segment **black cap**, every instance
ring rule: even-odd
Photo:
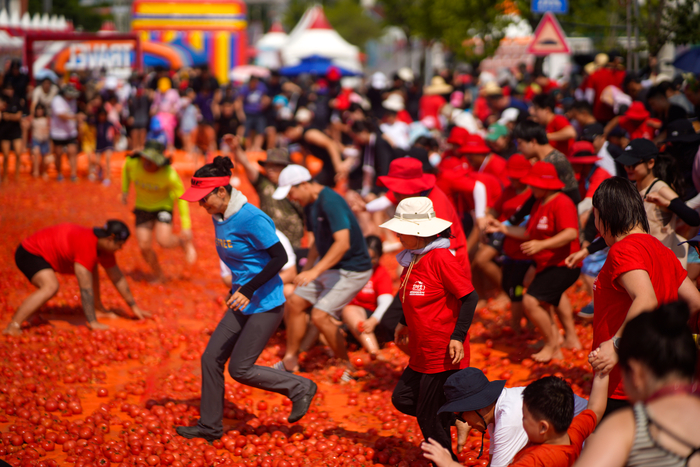
[[[115,241],[126,241],[130,235],[130,231],[127,225],[123,222],[119,220],[111,219],[106,222],[105,227],[97,227],[93,228],[94,234],[99,238],[106,238],[114,235]]]
[[[617,162],[625,166],[633,166],[640,162],[647,161],[655,158],[659,155],[659,151],[656,145],[650,140],[642,138],[633,139],[625,148],[623,153],[615,159]]]
[[[593,142],[595,138],[604,134],[604,128],[601,124],[597,123],[593,123],[588,125],[584,127],[582,132],[581,139],[586,141]]]
[[[608,133],[609,138],[610,137],[623,137],[627,136],[627,131],[622,128],[621,126],[617,125]]]
[[[693,125],[691,121],[687,119],[679,119],[672,122],[667,125],[667,139],[663,142],[675,142],[688,143],[700,141],[700,134],[696,133]]]

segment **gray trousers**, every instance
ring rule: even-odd
[[[242,384],[284,395],[294,401],[304,396],[311,387],[311,380],[285,371],[254,365],[270,338],[277,329],[283,318],[284,310],[282,306],[266,312],[250,315],[229,309],[215,329],[201,358],[202,382],[202,392],[198,427],[204,432],[220,438],[223,434],[223,410],[225,386],[224,381],[224,370],[226,362],[230,356],[229,371],[232,378]]]

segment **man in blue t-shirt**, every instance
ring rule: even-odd
[[[307,229],[314,233],[314,242],[310,246],[306,265],[293,281],[297,286],[294,294],[287,301],[285,317],[287,332],[287,348],[284,358],[276,367],[290,371],[298,370],[298,351],[307,329],[306,311],[311,307],[311,321],[324,336],[337,357],[346,363],[347,368],[341,379],[346,381],[351,378],[351,370],[344,338],[337,323],[342,310],[366,284],[372,275],[372,266],[363,234],[353,213],[343,198],[331,189],[313,181],[308,169],[298,165],[289,165],[280,173],[278,187],[272,198],[280,200],[286,197],[304,207],[307,220]]]

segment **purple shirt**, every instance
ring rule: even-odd
[[[250,89],[248,85],[242,87],[239,94],[243,100],[243,111],[248,115],[262,114],[263,110],[262,98],[267,94],[267,88],[262,82],[258,82],[255,89]]]

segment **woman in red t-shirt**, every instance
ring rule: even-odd
[[[9,335],[20,335],[22,323],[35,313],[58,292],[59,286],[57,274],[75,274],[80,288],[82,305],[90,329],[107,329],[108,326],[97,321],[96,311],[107,311],[100,298],[98,264],[102,265],[117,290],[130,307],[139,320],[151,315],[137,306],[124,276],[116,263],[114,254],[120,250],[130,235],[128,227],[120,220],[109,220],[103,228],[96,227],[92,229],[73,224],[63,223],[40,230],[22,241],[15,251],[15,261],[18,268],[37,289],[25,299],[16,311],[3,333]]]
[[[438,410],[446,400],[443,388],[446,379],[455,372],[469,364],[468,330],[472,321],[478,297],[461,264],[449,250],[450,222],[437,218],[431,200],[425,197],[405,198],[398,204],[394,218],[380,226],[395,232],[406,249],[397,255],[398,263],[405,267],[398,294],[402,304],[404,316],[394,332],[397,345],[407,343],[410,354],[410,360],[392,395],[392,404],[403,413],[415,416],[425,439],[432,438],[451,451],[450,427],[452,414],[446,413],[438,415]]]
[[[528,175],[520,181],[530,186],[536,200],[526,227],[507,226],[497,221],[491,221],[490,232],[502,232],[508,236],[525,240],[521,245],[521,251],[536,262],[536,274],[523,299],[524,310],[531,322],[537,326],[544,338],[544,346],[540,352],[532,355],[533,361],[546,362],[554,358],[562,359],[559,338],[550,305],[554,307],[565,331],[564,347],[580,349],[581,345],[577,337],[573,321],[573,310],[565,292],[578,278],[581,269],[567,269],[565,261],[568,255],[579,250],[577,209],[569,197],[559,192],[565,185],[559,180],[555,167],[551,163],[540,161],[535,164]],[[544,309],[543,304],[548,306],[549,310]]]
[[[391,276],[385,267],[378,263],[383,253],[382,242],[379,237],[372,235],[366,237],[366,241],[373,268],[373,274],[368,282],[349,304],[342,310],[342,319],[355,337],[370,354],[373,359],[377,356],[379,349],[379,344],[374,330],[393,301],[393,288]]]
[[[617,354],[617,341],[622,336],[626,323],[641,313],[652,310],[660,305],[674,302],[680,299],[687,302],[692,312],[700,309],[700,293],[688,278],[686,272],[674,253],[649,233],[649,223],[643,202],[635,186],[628,180],[618,177],[603,180],[593,198],[593,203],[596,227],[610,249],[605,263],[594,284],[594,300],[595,306],[592,347],[595,351],[590,358],[594,371],[610,372],[609,400],[606,414],[627,405]]]

